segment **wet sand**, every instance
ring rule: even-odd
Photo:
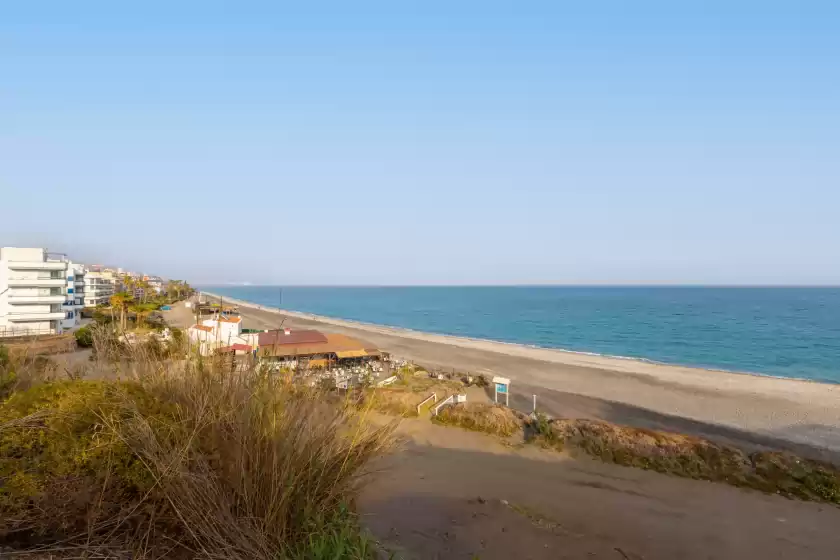
[[[508,377],[513,380],[511,405],[530,410],[532,395],[537,394],[538,407],[556,416],[598,418],[614,422],[702,435],[732,441],[749,446],[786,447],[807,455],[836,459],[840,454],[840,385],[835,385],[652,363],[433,334],[359,323],[272,309],[226,298],[224,302],[240,305],[244,326],[251,328],[276,328],[281,325],[296,328],[314,328],[361,338],[397,356],[413,360],[425,366]],[[184,326],[192,320],[188,314],[179,322]]]

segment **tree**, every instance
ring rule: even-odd
[[[184,280],[169,280],[167,284],[166,291],[170,298],[175,301],[179,301],[184,297],[188,296],[192,293],[192,289]]]
[[[137,303],[128,307],[130,312],[134,313],[135,317],[135,325],[138,329],[143,323],[144,317],[148,312],[146,304]]]
[[[133,298],[127,293],[121,292],[113,295],[109,301],[112,307],[118,309],[120,312],[120,325],[123,332],[126,328],[127,309],[133,303]]]
[[[127,292],[133,296],[135,292],[136,280],[132,276],[128,275],[124,275],[122,278],[122,283],[124,291]]]

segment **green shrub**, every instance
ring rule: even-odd
[[[13,394],[0,405],[0,548],[12,545],[18,550],[60,544],[68,549],[95,550],[97,557],[107,557],[106,550],[120,550],[122,556],[193,558],[196,551],[224,551],[224,558],[270,560],[281,558],[373,558],[372,542],[361,533],[347,505],[352,503],[368,462],[388,447],[392,428],[369,428],[350,407],[330,404],[319,394],[261,375],[254,369],[232,376],[209,358],[199,368],[188,362],[175,369],[165,361],[150,361],[135,381],[65,381],[44,383]]]
[[[93,333],[91,327],[87,326],[83,326],[78,329],[74,332],[74,336],[79,347],[86,348],[92,347],[94,342]]]

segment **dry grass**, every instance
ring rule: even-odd
[[[402,377],[400,381],[390,386],[379,388],[369,388],[361,395],[360,404],[371,408],[380,413],[405,417],[418,417],[417,406],[433,392],[437,394],[439,400],[463,390],[463,385],[459,382],[432,379],[427,377],[414,377],[410,375]]]
[[[229,362],[162,359],[147,348],[108,348],[112,342],[100,339],[97,355],[121,370],[123,381],[50,381],[13,394],[0,407],[0,546],[78,555],[124,557],[164,557],[246,559],[308,558],[370,558],[376,551],[360,532],[350,508],[372,460],[387,451],[392,441],[392,426],[374,428],[365,423],[365,412],[339,403],[328,404],[320,393],[280,381],[250,366],[231,371]]]
[[[831,464],[806,459],[782,452],[757,452],[748,454],[740,449],[696,437],[618,425],[600,421],[560,419],[549,421],[539,417],[531,426],[538,442],[551,447],[580,451],[607,462],[640,468],[683,477],[721,482],[802,499],[840,504],[840,469]]]
[[[524,423],[519,414],[509,408],[498,405],[481,403],[464,403],[445,407],[432,419],[435,423],[459,427],[475,431],[506,437],[512,436],[523,431]]]

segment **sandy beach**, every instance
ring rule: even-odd
[[[358,499],[362,522],[388,550],[403,558],[580,558],[627,558],[636,560],[774,558],[834,558],[840,542],[836,531],[840,509],[698,480],[684,479],[575,457],[530,446],[511,446],[489,435],[432,424],[424,419],[403,419],[397,429],[402,442],[398,451],[384,458]],[[838,388],[830,385],[654,364],[435,335],[269,309],[225,298],[225,303],[238,304],[246,328],[312,328],[354,336],[426,366],[504,375],[513,379],[512,407],[529,410],[532,395],[537,393],[539,407],[557,416],[598,418],[633,425],[701,435],[748,448],[785,448],[814,457],[840,460]],[[181,302],[164,313],[170,324],[186,326],[195,319]]]
[[[316,328],[364,339],[393,354],[427,366],[509,377],[513,380],[511,406],[530,410],[532,395],[536,394],[539,408],[558,416],[596,418],[646,427],[674,430],[752,446],[785,447],[812,456],[840,458],[840,386],[799,380],[775,378],[653,363],[449,336],[367,324],[263,307],[225,297],[224,302],[240,306],[245,328],[276,328],[281,324],[294,328]],[[177,323],[188,323],[192,317],[187,316]],[[203,292],[208,297],[219,297],[214,294]]]

